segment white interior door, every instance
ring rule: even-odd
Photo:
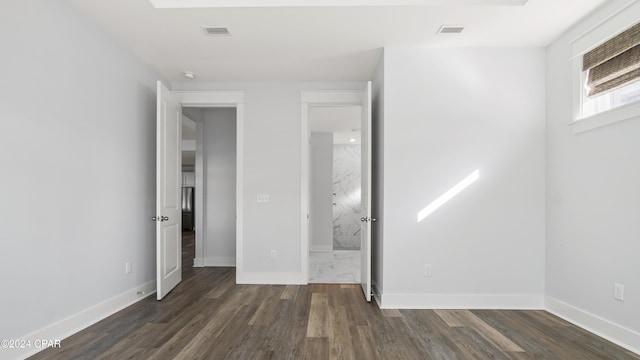
[[[371,116],[372,109],[371,86],[371,82],[369,81],[363,95],[362,102],[361,155],[361,255],[361,283],[364,294],[367,301],[371,301],[371,223],[376,221],[371,216],[371,125],[372,121]]]
[[[157,144],[156,155],[157,159],[156,182],[156,214],[154,218],[156,223],[157,289],[157,299],[160,300],[170,292],[181,280],[182,267],[181,260],[181,186],[181,106],[179,102],[173,95],[159,80],[157,86]]]

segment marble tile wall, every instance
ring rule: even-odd
[[[334,145],[333,160],[333,189],[334,193],[333,224],[333,250],[360,250],[360,236],[361,180],[360,164],[361,154],[360,145]]]

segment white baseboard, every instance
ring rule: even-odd
[[[236,257],[207,257],[205,258],[194,258],[194,267],[236,267]]]
[[[135,303],[156,292],[156,280],[138,286],[79,312],[46,327],[25,336],[20,337],[20,340],[30,340],[33,347],[21,349],[0,349],[0,359],[24,359],[46,349],[34,347],[43,339],[52,340],[62,340]],[[138,294],[138,292],[144,292],[144,294]]]
[[[204,258],[200,257],[195,257],[193,261],[193,267],[204,267]]]
[[[532,309],[539,310],[544,309],[544,297],[541,295],[504,295],[444,294],[384,294],[380,296],[380,308],[385,309]]]
[[[331,245],[317,245],[311,244],[310,247],[310,252],[329,252],[333,251],[333,246]]]
[[[640,355],[640,333],[624,327],[603,318],[571,305],[551,297],[546,297],[545,302],[545,307],[547,311],[590,332],[629,350]]]
[[[243,272],[237,271],[236,276],[236,284],[261,284],[284,285],[304,285],[308,284],[308,278],[306,273],[298,272],[275,272],[271,273],[253,272]]]

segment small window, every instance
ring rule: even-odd
[[[635,82],[603,94],[589,96],[585,94],[585,101],[583,102],[582,115],[584,117],[588,117],[625,105],[640,101],[640,81],[635,81]]]
[[[640,0],[623,4],[619,9],[611,8],[612,13],[605,20],[577,38],[571,44],[573,99],[573,120],[570,124],[574,134],[630,119],[640,119],[640,23],[637,15],[640,11]]]
[[[635,102],[640,100],[640,22],[583,55],[582,60],[582,67],[584,83],[582,107],[582,117],[587,117]]]

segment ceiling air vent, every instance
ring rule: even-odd
[[[206,35],[213,36],[225,36],[230,35],[230,32],[227,26],[203,26],[203,29]]]
[[[439,28],[438,33],[439,34],[459,34],[463,31],[464,27],[465,26],[451,25],[444,25]]]

